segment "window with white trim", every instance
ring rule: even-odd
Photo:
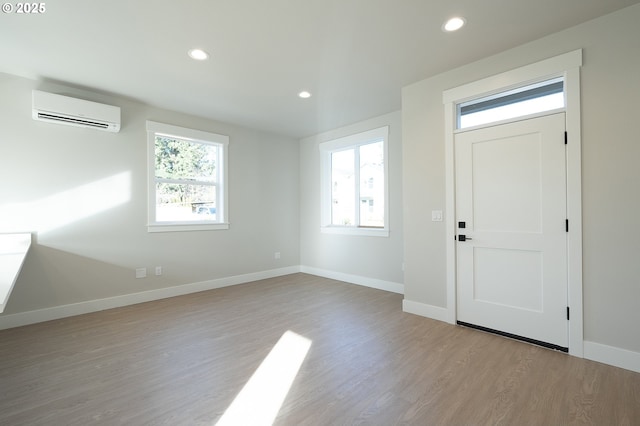
[[[227,151],[229,140],[228,136],[160,123],[147,121],[149,189],[148,208],[148,232],[186,231],[228,229],[227,204]]]
[[[558,110],[565,108],[564,77],[558,77],[500,92],[456,104],[457,120],[457,129],[464,129],[518,118],[540,113]]]
[[[386,126],[326,142],[320,144],[321,160],[321,176],[322,188],[321,195],[322,221],[321,232],[378,236],[388,236],[388,203],[387,142],[389,128]]]

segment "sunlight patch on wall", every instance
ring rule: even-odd
[[[44,233],[105,211],[127,202],[131,199],[131,172],[124,172],[37,200],[25,203],[0,204],[0,232],[35,232]]]
[[[272,425],[308,351],[312,341],[291,331],[286,331],[252,376],[217,423],[216,426],[247,425]]]

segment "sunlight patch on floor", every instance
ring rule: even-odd
[[[248,381],[221,418],[215,426],[243,426],[272,425],[291,386],[311,346],[311,340],[287,330]]]

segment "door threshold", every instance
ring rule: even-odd
[[[539,346],[550,349],[560,351],[566,353],[570,352],[568,348],[553,344],[529,338],[521,336],[516,335],[502,331],[497,330],[460,321],[455,321],[458,325],[482,331],[521,341]]]

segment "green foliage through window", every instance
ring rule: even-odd
[[[194,213],[200,213],[215,214],[216,188],[215,188],[218,145],[159,136],[155,137],[155,166],[156,188],[156,201],[158,205],[170,205],[187,209]]]

